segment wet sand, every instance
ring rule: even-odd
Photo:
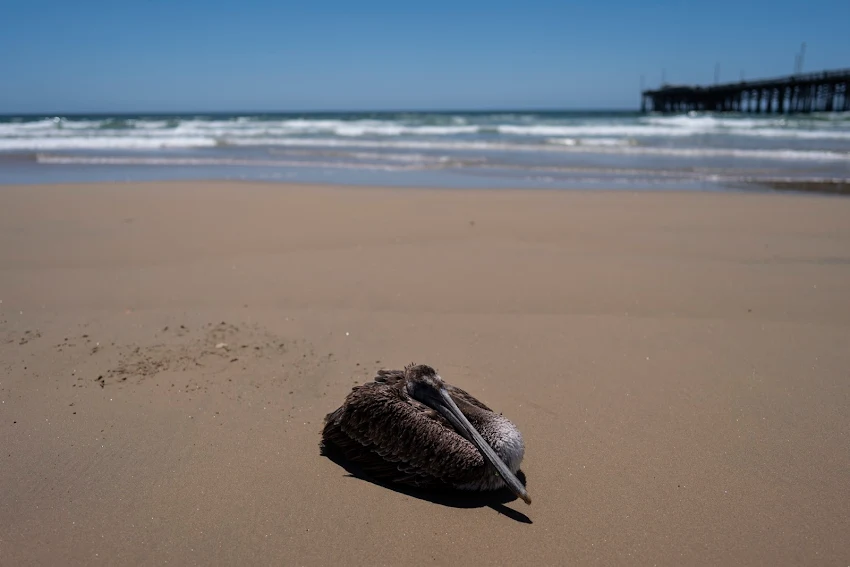
[[[0,558],[3,565],[470,564],[846,565],[850,555],[850,199],[788,194],[751,194],[413,190],[189,182],[0,187]],[[336,408],[353,385],[371,379],[376,370],[414,362],[433,364],[447,381],[463,387],[512,419],[526,436],[525,473],[533,503],[465,501],[407,494],[359,479],[318,453],[322,417]]]

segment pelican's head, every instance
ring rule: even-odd
[[[405,367],[404,371],[407,391],[410,396],[425,403],[424,398],[433,397],[439,394],[440,390],[445,388],[445,383],[436,371],[431,366],[411,364]]]
[[[448,392],[442,379],[434,369],[426,365],[415,365],[411,364],[404,369],[407,393],[413,398],[437,411],[450,422],[455,430],[473,444],[514,494],[530,505],[531,501],[526,489],[460,410]]]

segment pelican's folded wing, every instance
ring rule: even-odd
[[[346,458],[356,463],[368,474],[379,480],[421,486],[444,484],[454,484],[467,478],[471,472],[484,466],[483,458],[474,446],[453,430],[441,416],[426,406],[408,398],[401,389],[401,384],[393,380],[386,382],[374,382],[365,384],[354,389],[340,408],[327,416],[322,440],[337,447]]]

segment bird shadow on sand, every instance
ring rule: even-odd
[[[336,451],[328,447],[322,447],[320,454],[346,470],[348,478],[354,478],[412,497],[448,507],[461,508],[474,508],[489,507],[502,515],[521,523],[532,524],[532,520],[524,514],[504,505],[519,499],[507,488],[496,491],[488,492],[468,492],[450,489],[420,489],[412,487],[387,483],[371,478],[354,463],[350,462]],[[527,478],[522,471],[518,471],[516,476],[525,487]]]

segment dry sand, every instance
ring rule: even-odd
[[[850,199],[833,197],[728,194],[397,190],[216,182],[0,187],[0,561],[3,565],[432,564],[848,565],[850,553]],[[524,469],[533,503],[467,507],[434,502],[365,482],[318,454],[322,418],[380,367],[398,367],[412,361],[427,363],[512,419],[527,439]]]

